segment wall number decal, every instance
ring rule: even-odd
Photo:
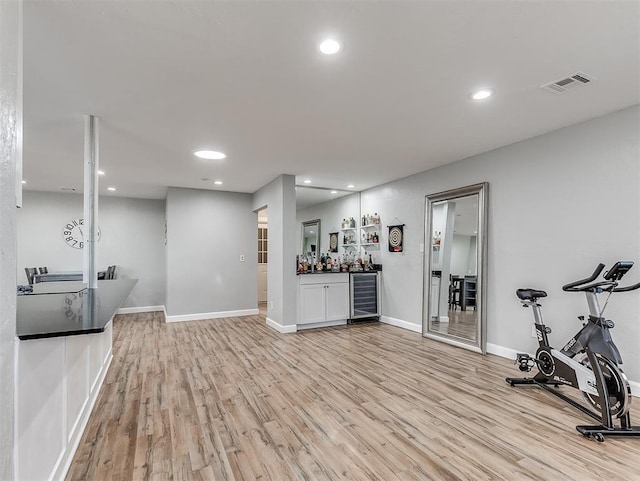
[[[80,218],[76,218],[67,223],[63,228],[62,232],[63,238],[68,245],[74,248],[81,249],[84,247],[85,238],[84,233],[85,228],[84,223],[84,219]],[[97,240],[99,240],[101,233],[99,227],[97,230]]]

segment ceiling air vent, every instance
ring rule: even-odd
[[[555,93],[562,93],[590,83],[597,79],[582,72],[577,72],[569,76],[543,85],[540,88]]]
[[[66,192],[75,192],[76,190],[75,188],[71,187],[61,187],[60,190]]]

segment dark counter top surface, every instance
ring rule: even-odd
[[[330,274],[347,274],[352,273],[375,272],[381,272],[383,267],[379,266],[379,267],[372,269],[367,270],[339,271],[332,271],[328,270],[324,271],[320,271],[314,270],[313,272],[309,271],[305,272],[297,272],[296,275],[307,275]]]
[[[99,280],[97,289],[87,289],[84,284],[77,282],[52,282],[42,287],[32,294],[17,296],[17,336],[22,340],[47,338],[103,332],[105,328],[128,296],[137,282],[137,279]]]
[[[305,272],[297,272],[297,275],[306,275],[327,274],[346,274],[350,273],[348,271],[344,272],[338,271],[329,271],[331,270],[324,271],[320,271],[314,270],[313,272],[309,271]]]

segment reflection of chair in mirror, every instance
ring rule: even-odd
[[[34,276],[38,274],[38,269],[34,267],[35,268],[25,268],[25,271],[27,279],[29,284],[33,284],[34,282]]]
[[[112,266],[108,266],[107,272],[105,278],[106,279],[115,279],[115,274],[116,266],[114,265],[110,265]]]
[[[460,306],[461,292],[461,286],[462,278],[449,274],[449,299],[448,303],[449,305],[449,309],[455,309],[456,306]]]
[[[462,292],[460,298],[460,305],[462,310],[466,310],[468,306],[469,307],[473,307],[475,310],[476,304],[476,292],[477,276],[465,276],[462,283]]]

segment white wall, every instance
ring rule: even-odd
[[[458,276],[472,275],[476,275],[475,255],[476,247],[475,237],[453,234],[453,240],[451,266],[451,274]]]
[[[252,210],[252,194],[246,194],[193,189],[169,188],[166,202],[167,228],[167,298],[166,309],[169,316],[186,316],[190,319],[215,317],[221,312],[226,316],[248,314],[242,311],[257,309],[257,216]],[[175,317],[167,320],[187,320],[186,317]],[[271,211],[269,211],[269,236],[271,231]],[[240,261],[240,255],[245,255],[245,262]]]
[[[20,19],[18,10],[20,6],[19,2],[0,2],[0,192],[0,414],[0,480],[11,480],[14,476],[13,448],[14,438],[14,372],[16,301],[16,157],[17,148],[21,147],[20,142],[17,138],[16,119],[20,103],[18,84],[19,58],[21,52],[18,44]]]
[[[104,271],[108,265],[116,265],[116,278],[135,278],[140,280],[122,307],[160,306],[165,303],[165,201],[102,196],[99,201],[98,223],[101,233],[97,246],[97,268]],[[83,217],[83,195],[25,191],[22,208],[18,214],[18,283],[27,284],[24,268],[46,266],[50,271],[81,270],[83,261],[82,250],[72,248],[65,243],[62,234],[63,226],[72,219]]]
[[[638,264],[623,281],[629,283],[640,281],[640,107],[636,106],[602,117],[447,165],[365,191],[361,194],[362,211],[378,211],[385,225],[396,216],[405,224],[405,251],[400,254],[387,252],[383,248],[383,314],[417,326],[422,323],[423,255],[418,248],[424,241],[425,195],[485,181],[489,182],[488,267],[487,303],[487,340],[490,345],[531,352],[535,351],[536,341],[531,338],[530,313],[522,309],[515,296],[515,289],[526,286],[548,290],[549,296],[544,302],[544,312],[553,331],[551,341],[558,346],[580,327],[575,317],[587,311],[583,295],[561,291],[563,284],[590,274],[599,261],[609,264],[621,259],[632,259]],[[612,334],[623,354],[625,371],[633,380],[640,380],[640,292],[615,294],[605,314],[617,322]]]
[[[252,201],[252,210],[257,211],[265,207],[269,208],[268,251],[269,264],[268,277],[268,299],[267,324],[283,332],[295,331],[295,325],[297,321],[297,284],[295,262],[295,258],[298,248],[296,242],[296,218],[295,177],[290,175],[281,175],[254,193]]]

